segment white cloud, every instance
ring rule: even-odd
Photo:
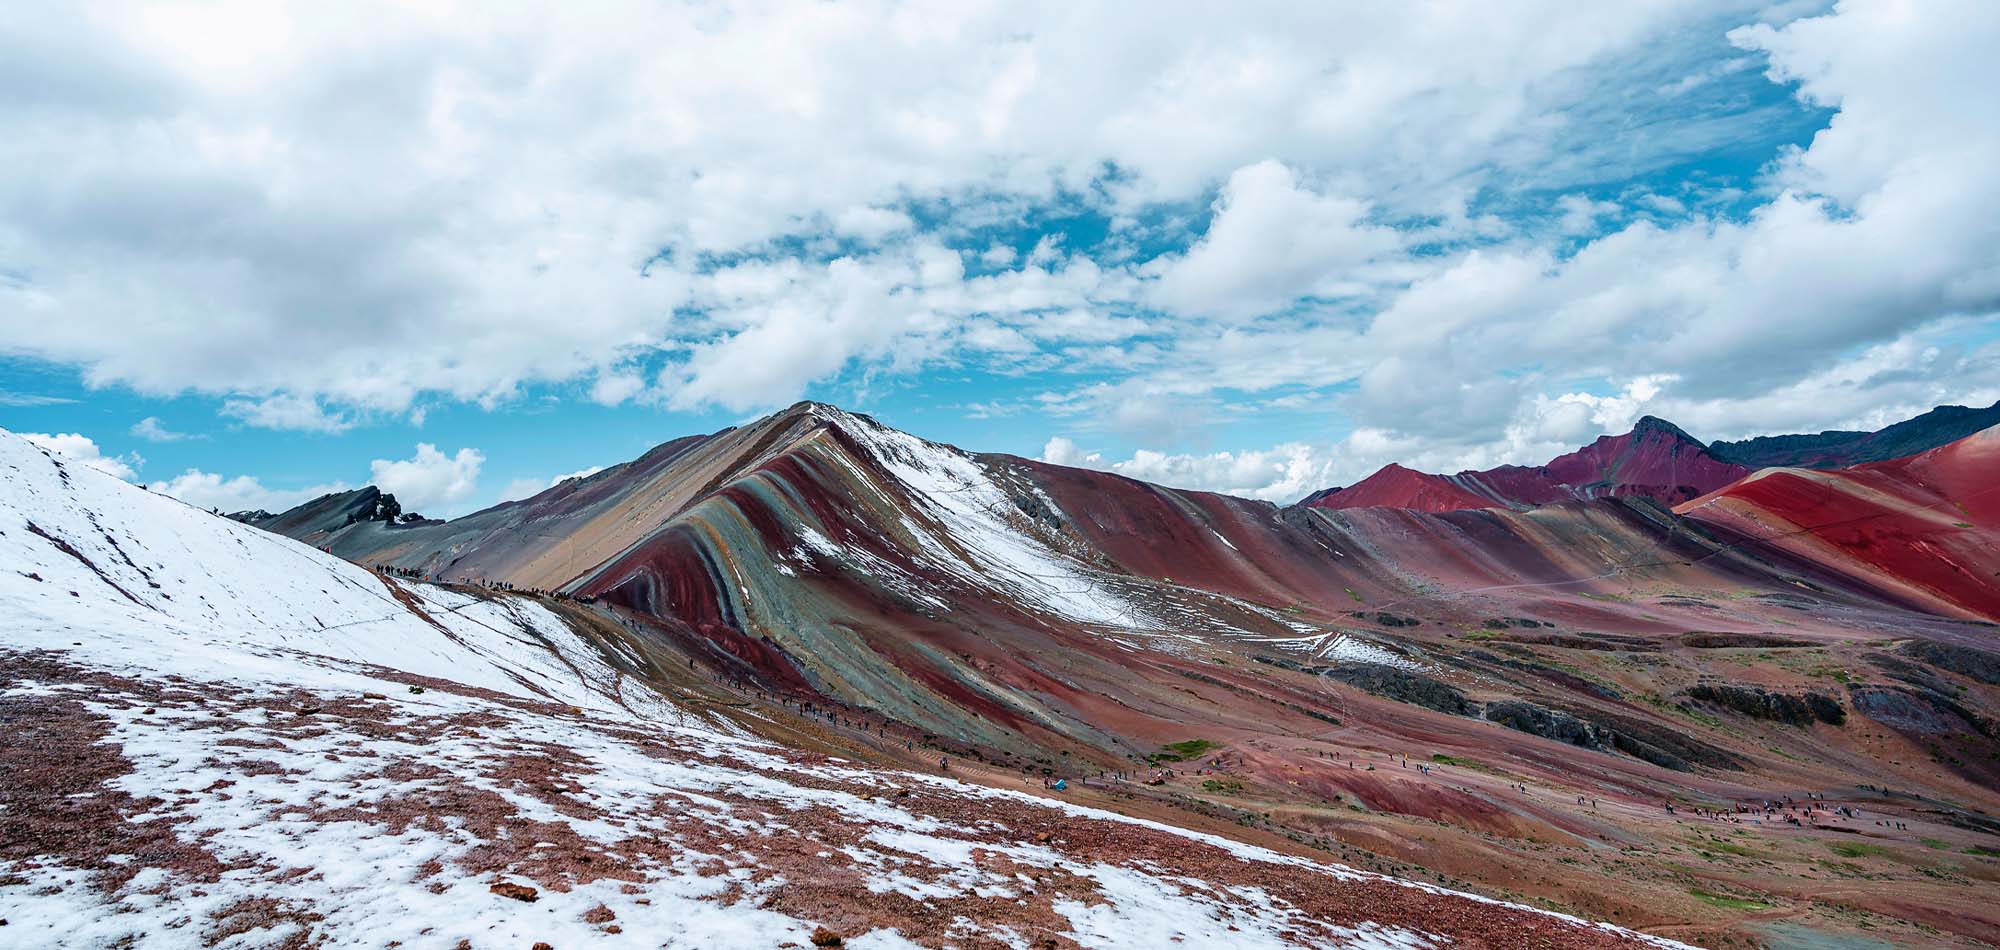
[[[1165,453],[1142,449],[1126,460],[1107,460],[1099,453],[1083,451],[1071,438],[1057,436],[1047,441],[1040,460],[1060,465],[1106,470],[1139,480],[1185,489],[1203,490],[1288,504],[1327,485],[1337,467],[1326,450],[1301,443],[1287,443],[1264,451],[1220,452],[1203,455]]]
[[[258,399],[229,399],[222,405],[221,413],[225,416],[235,418],[253,427],[282,430],[293,430],[326,433],[338,433],[353,427],[353,420],[344,415],[328,412],[315,397],[288,393],[279,393]]]
[[[1572,236],[1594,234],[1598,231],[1600,219],[1615,215],[1622,209],[1614,202],[1593,200],[1585,196],[1572,194],[1560,197],[1555,204],[1560,216],[1556,227],[1561,234]]]
[[[24,432],[18,434],[23,438],[66,460],[87,466],[126,481],[136,481],[138,467],[143,464],[143,458],[136,453],[119,456],[106,456],[93,439],[78,433],[53,434]]]
[[[767,254],[819,269],[833,234],[881,244],[855,264],[861,271],[902,268],[919,206],[948,209],[953,227],[1021,220],[1022,210],[1074,195],[1115,216],[1206,201],[1226,179],[1232,189],[1217,228],[1165,291],[1198,310],[1248,308],[1201,286],[1202,274],[1235,282],[1274,307],[1284,291],[1341,292],[1325,275],[1380,248],[1362,213],[1448,217],[1483,180],[1541,170],[1563,135],[1562,111],[1655,42],[1712,13],[1661,0],[1580,7],[1551,0],[1499,10],[1470,0],[1420,17],[1389,7],[1186,8],[1169,17],[1127,7],[779,3],[718,14],[707,6],[557,7],[228,7],[205,10],[45,4],[11,17],[0,60],[0,248],[3,351],[81,367],[90,385],[128,385],[147,393],[257,394],[226,410],[251,425],[333,431],[373,414],[407,412],[426,394],[495,405],[537,382],[579,380],[638,356],[677,358],[665,398],[674,406],[768,406],[852,367],[897,374],[967,358],[966,309],[895,307],[878,333],[838,311],[853,295],[798,281],[765,319],[707,309],[720,295],[711,262]],[[1076,251],[1049,234],[1023,260],[987,251],[986,264],[1059,272]],[[628,376],[598,377],[590,395],[608,403],[638,395]],[[963,279],[947,269],[924,278],[937,294]],[[1250,233],[1259,219],[1284,225],[1284,235]],[[826,335],[824,347],[790,342],[802,331]],[[778,358],[761,368],[745,355],[761,349]],[[726,384],[749,367],[743,393]]]
[[[1369,284],[1361,269],[1375,259],[1396,250],[1403,242],[1395,229],[1366,222],[1371,209],[1365,201],[1316,191],[1300,183],[1294,171],[1277,161],[1264,161],[1234,170],[1215,202],[1215,217],[1202,238],[1184,254],[1156,259],[1148,269],[1159,275],[1150,297],[1165,308],[1192,314],[1244,318],[1282,308],[1301,297],[1351,296],[1364,292]]]
[[[15,407],[34,407],[69,404],[76,403],[75,399],[40,394],[0,391],[0,406]]]
[[[372,483],[386,493],[395,494],[406,512],[432,513],[437,508],[447,512],[473,496],[485,457],[479,450],[469,447],[459,449],[454,455],[446,455],[432,443],[418,443],[414,456],[403,460],[376,459],[370,463]]]
[[[278,513],[327,493],[349,490],[343,482],[296,490],[267,489],[257,477],[242,475],[229,477],[196,469],[189,469],[170,480],[151,482],[150,490],[175,497],[198,507],[228,513],[257,510]]]
[[[1084,452],[1073,440],[1066,437],[1056,436],[1047,441],[1039,457],[1041,461],[1063,466],[1093,468],[1100,467],[1103,457],[1097,453]]]
[[[87,384],[220,396],[226,415],[253,426],[327,432],[454,399],[495,406],[544,381],[602,403],[748,411],[784,404],[817,384],[921,373],[1070,374],[1076,388],[1048,404],[1075,432],[1110,426],[1174,448],[1226,402],[1309,388],[1357,428],[1436,460],[1503,456],[1584,429],[1608,410],[1570,398],[1673,375],[1651,404],[1750,430],[1759,411],[1809,427],[1952,386],[1980,392],[2000,382],[1993,365],[1927,341],[1949,321],[1995,322],[2000,274],[2000,117],[1982,98],[1999,84],[2000,9],[1989,3],[1847,4],[1799,21],[1746,2],[1466,3],[1423,9],[1304,4],[1250,12],[1219,6],[1135,17],[1132,7],[778,4],[726,14],[665,4],[631,8],[607,31],[600,10],[379,8],[339,17],[313,7],[174,13],[40,4],[9,20],[0,55],[0,351],[79,367]],[[1743,193],[1685,180],[1586,198],[1798,115],[1704,98],[1762,69],[1838,115]],[[1898,369],[1843,383],[1834,370],[1906,341]],[[1112,222],[1104,241],[1058,223],[1076,213]],[[1525,223],[1486,212],[1513,198]]]
[[[202,439],[207,437],[168,430],[158,417],[149,416],[140,420],[131,427],[130,432],[133,436],[153,442],[174,442],[192,439]]]
[[[894,234],[912,229],[916,223],[908,214],[892,209],[857,206],[841,211],[834,220],[834,229],[836,233],[872,242],[879,242]]]

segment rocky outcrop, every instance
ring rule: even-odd
[[[2000,654],[1973,647],[1929,641],[1911,641],[1898,648],[1897,653],[1973,679],[1983,683],[2000,685]]]
[[[1813,646],[1809,641],[1772,634],[1704,631],[1691,631],[1680,636],[1679,641],[1684,646],[1696,649],[1768,648],[1797,648]]]
[[[1856,710],[1879,722],[1901,731],[1924,735],[1947,735],[1971,732],[1992,738],[2000,731],[2000,725],[1967,708],[1954,699],[1941,693],[1919,687],[1850,684],[1850,698]]]
[[[1817,692],[1809,692],[1799,695],[1767,691],[1759,687],[1722,683],[1701,683],[1685,691],[1684,695],[1690,699],[1723,707],[1753,718],[1779,722],[1804,728],[1818,721],[1838,725],[1845,721],[1846,712],[1836,698]]]
[[[1728,753],[1640,719],[1584,709],[1553,709],[1518,700],[1504,700],[1487,704],[1484,718],[1516,730],[1598,751],[1617,751],[1674,771],[1691,772],[1696,765],[1740,771],[1744,763]]]
[[[1490,703],[1485,707],[1484,718],[1515,730],[1599,751],[1609,749],[1612,738],[1593,724],[1568,713],[1517,700],[1504,700]]]
[[[1468,650],[1465,657],[1508,669],[1528,673],[1566,689],[1584,692],[1602,699],[1617,701],[1623,699],[1623,694],[1614,688],[1563,669],[1534,661],[1534,652],[1513,644],[1499,644],[1499,648],[1518,651],[1525,659],[1503,657],[1484,650]]]
[[[1457,689],[1440,681],[1417,673],[1378,664],[1348,663],[1326,668],[1325,675],[1370,694],[1454,715],[1470,716],[1478,713],[1478,706]]]

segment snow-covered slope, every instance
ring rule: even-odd
[[[60,461],[0,431],[0,755],[0,943],[13,947],[502,946],[803,947],[821,927],[854,948],[1190,945],[1423,947],[1463,941],[1569,946],[1659,945],[1629,932],[1257,849],[1200,834],[937,777],[883,771],[781,748],[670,703],[614,662],[616,647],[533,598],[468,593],[387,580],[318,552]]]

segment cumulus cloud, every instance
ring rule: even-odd
[[[133,425],[129,431],[133,436],[152,442],[175,442],[205,437],[174,431],[167,428],[158,417],[148,416]]]
[[[1214,219],[1199,241],[1184,254],[1164,256],[1153,261],[1148,269],[1159,276],[1150,297],[1167,309],[1200,315],[1250,317],[1289,305],[1299,298],[1352,296],[1366,291],[1370,280],[1360,269],[1375,259],[1396,249],[1404,242],[1396,229],[1368,222],[1369,203],[1351,197],[1322,193],[1302,184],[1293,169],[1273,160],[1239,168],[1230,175],[1214,205]]]
[[[60,458],[86,466],[127,481],[136,481],[138,467],[143,465],[143,458],[134,452],[121,456],[106,455],[93,439],[78,433],[54,434],[25,432],[18,434],[24,439],[47,450]]]
[[[450,509],[472,497],[476,490],[478,476],[485,460],[484,454],[475,448],[461,448],[454,454],[448,456],[431,443],[418,443],[414,456],[401,460],[376,459],[370,463],[371,482],[384,492],[396,495],[405,511],[420,512],[430,509]]]
[[[1999,83],[2000,8],[1973,0],[1907,6],[1851,2],[1803,19],[1756,2],[1463,3],[1424,7],[1195,8],[1157,17],[1110,5],[942,6],[779,4],[716,16],[696,6],[635,7],[605,31],[600,13],[511,7],[468,16],[393,5],[341,17],[309,7],[257,16],[38,5],[11,19],[1,44],[0,230],[0,352],[79,368],[87,385],[210,394],[243,426],[329,432],[457,399],[496,407],[543,383],[603,404],[755,412],[834,384],[932,372],[1032,383],[1036,407],[1076,434],[1115,429],[1158,455],[1119,463],[1256,492],[1287,478],[1304,444],[1335,481],[1381,451],[1441,463],[1522,457],[1619,421],[1638,403],[1718,437],[1768,426],[1816,427],[2000,384],[1980,340],[1944,340],[1946,326],[1994,327],[2000,287],[2000,118],[1981,98]],[[1341,415],[1345,436],[1214,454],[1175,453],[1223,417],[1213,407],[1304,390]],[[1721,186],[1683,170],[1753,134],[1774,151],[1764,171]],[[1825,128],[1782,150],[1771,128],[1831,114]],[[978,392],[982,406],[1033,397]]]
[[[1302,443],[1289,443],[1262,451],[1173,454],[1143,449],[1124,460],[1107,460],[1101,453],[1084,451],[1070,438],[1058,436],[1047,441],[1040,460],[1064,466],[1100,469],[1144,481],[1185,489],[1205,490],[1287,504],[1327,485],[1337,467],[1329,451]]]
[[[0,316],[9,327],[0,351],[81,367],[87,383],[230,397],[224,412],[252,426],[334,431],[375,414],[407,412],[426,394],[496,406],[533,384],[594,378],[590,397],[612,404],[641,395],[630,374],[603,371],[646,356],[672,363],[655,396],[673,406],[769,407],[841,372],[905,373],[977,359],[1017,333],[970,327],[981,288],[931,250],[914,285],[900,277],[925,229],[958,234],[1070,195],[1122,221],[1223,196],[1205,241],[1160,272],[1162,300],[1203,313],[1283,306],[1285,293],[1345,293],[1343,269],[1395,243],[1366,217],[1450,217],[1470,187],[1573,151],[1556,117],[1596,85],[1572,74],[1629,68],[1631,52],[1714,13],[1660,0],[1583,7],[1551,1],[1499,10],[1470,1],[1421,18],[1393,8],[1274,7],[1253,16],[1214,6],[1157,16],[1108,7],[779,3],[716,15],[703,5],[634,5],[605,30],[602,10],[508,7],[452,12],[393,5],[336,13],[314,7],[198,10],[42,5],[11,19],[2,54],[16,64],[0,81]],[[1034,282],[1083,252],[1048,234],[1025,256],[986,242],[967,251]],[[1085,296],[1133,302],[1137,280],[1105,269]],[[729,304],[744,281],[777,282],[755,308]],[[864,300],[888,304],[879,328],[844,309]],[[760,259],[797,267],[743,275],[735,265]]]
[[[340,482],[296,490],[280,490],[268,488],[256,477],[244,475],[229,477],[196,469],[189,469],[174,478],[150,483],[149,490],[177,498],[197,507],[228,513],[259,510],[276,513],[283,511],[328,493],[348,490],[348,486]]]
[[[338,433],[353,427],[352,419],[342,414],[330,413],[315,397],[290,393],[280,393],[257,399],[231,399],[224,402],[221,413],[225,416],[237,419],[248,425],[259,428],[327,433]]]

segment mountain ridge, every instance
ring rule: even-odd
[[[1985,722],[1990,697],[1926,685],[1982,668],[1980,610],[1955,606],[1901,573],[1869,571],[1751,527],[1677,514],[1654,499],[1628,495],[1434,513],[1404,509],[1281,506],[931,442],[832,407],[801,405],[722,433],[665,443],[636,464],[442,525],[347,524],[316,540],[352,559],[452,582],[562,591],[663,653],[788,710],[897,730],[929,751],[1031,782],[1036,775],[1152,777],[1113,786],[1128,801],[1182,802],[1310,839],[1338,827],[1343,844],[1365,832],[1371,851],[1498,887],[1519,888],[1619,921],[1713,921],[1715,909],[1636,871],[1582,877],[1530,841],[1663,841],[1683,832],[1659,801],[1752,801],[1771,787],[1848,788],[1890,777],[1928,797],[2000,808]],[[1631,471],[1673,470],[1675,433],[1649,424]],[[1968,736],[1954,759],[1868,746],[1877,734],[1916,749],[1944,734]],[[1635,456],[1616,441],[1577,462],[1583,472],[1620,474]],[[1912,686],[1821,679],[1816,669],[1892,669]],[[1980,933],[1979,920],[1924,910],[1924,925]],[[1562,801],[1618,788],[1603,818]],[[1942,651],[1906,660],[1886,636]],[[1963,835],[1922,817],[1922,834],[1946,842]],[[1450,770],[1446,779],[1411,767],[1425,760]],[[1804,666],[1782,650],[1817,650]],[[1970,564],[2000,570],[1975,547]]]

